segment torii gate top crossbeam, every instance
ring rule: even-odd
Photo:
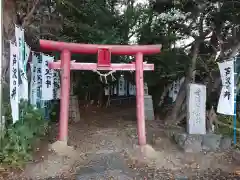
[[[97,54],[99,49],[109,49],[111,52],[111,54],[122,55],[136,55],[137,53],[148,54],[155,54],[160,52],[162,46],[160,45],[106,45],[88,44],[70,43],[53,41],[49,40],[40,40],[40,46],[41,50],[46,51],[59,51],[68,50],[73,53],[88,54]]]

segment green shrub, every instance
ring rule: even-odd
[[[218,125],[216,129],[217,132],[222,134],[225,135],[229,136],[233,136],[233,131],[234,123],[233,118],[234,120],[233,116],[225,115],[218,115],[218,120],[226,125]],[[240,119],[239,115],[240,115],[238,112],[237,115],[237,126],[235,127],[240,128]],[[237,133],[239,133],[238,131]]]
[[[40,138],[47,134],[48,126],[48,121],[44,120],[43,112],[41,109],[37,109],[30,105],[26,102],[20,102],[20,120],[13,124],[11,114],[11,108],[9,104],[4,106],[6,118],[4,135],[1,141],[0,158],[0,163],[6,165],[13,167],[20,167],[28,161],[32,159],[32,155],[33,147]]]

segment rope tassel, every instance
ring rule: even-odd
[[[98,71],[99,70],[94,70],[94,72],[95,72],[101,77],[99,77],[101,82],[103,82],[103,77],[105,82],[103,83],[108,84],[107,78],[110,74],[112,78],[112,81],[115,81],[116,79],[113,75],[114,72],[117,72],[115,70],[109,71],[111,72],[105,73],[105,74]]]

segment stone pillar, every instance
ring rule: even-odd
[[[145,118],[147,120],[153,120],[155,119],[154,116],[153,104],[152,100],[152,96],[150,95],[144,95],[144,102]]]
[[[79,106],[78,97],[74,95],[72,95],[70,96],[70,100],[69,115],[69,121],[72,122],[76,122],[80,121],[80,111]]]
[[[69,122],[76,122],[80,121],[80,110],[79,105],[78,96],[74,95],[74,91],[73,91],[75,87],[74,79],[72,76],[71,80],[72,80],[71,82],[70,97],[69,115]]]
[[[148,120],[153,120],[155,119],[154,116],[153,104],[152,100],[152,96],[148,94],[148,87],[146,83],[144,85],[144,103],[145,119]]]
[[[206,87],[205,85],[197,84],[189,84],[188,86],[187,113],[187,129],[189,134],[206,134]]]

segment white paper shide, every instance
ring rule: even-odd
[[[206,110],[206,87],[205,85],[195,84],[189,84],[189,88],[188,105],[188,133],[191,134],[206,134],[206,114],[205,116]]]
[[[10,44],[10,100],[12,112],[12,116],[13,122],[14,123],[19,120],[19,94],[18,83],[19,79],[18,64],[18,56],[19,52],[17,47],[15,44],[11,43]]]
[[[217,112],[222,114],[229,115],[234,115],[234,61],[225,61],[227,62],[219,63],[218,64],[222,81],[222,88],[218,103]]]

